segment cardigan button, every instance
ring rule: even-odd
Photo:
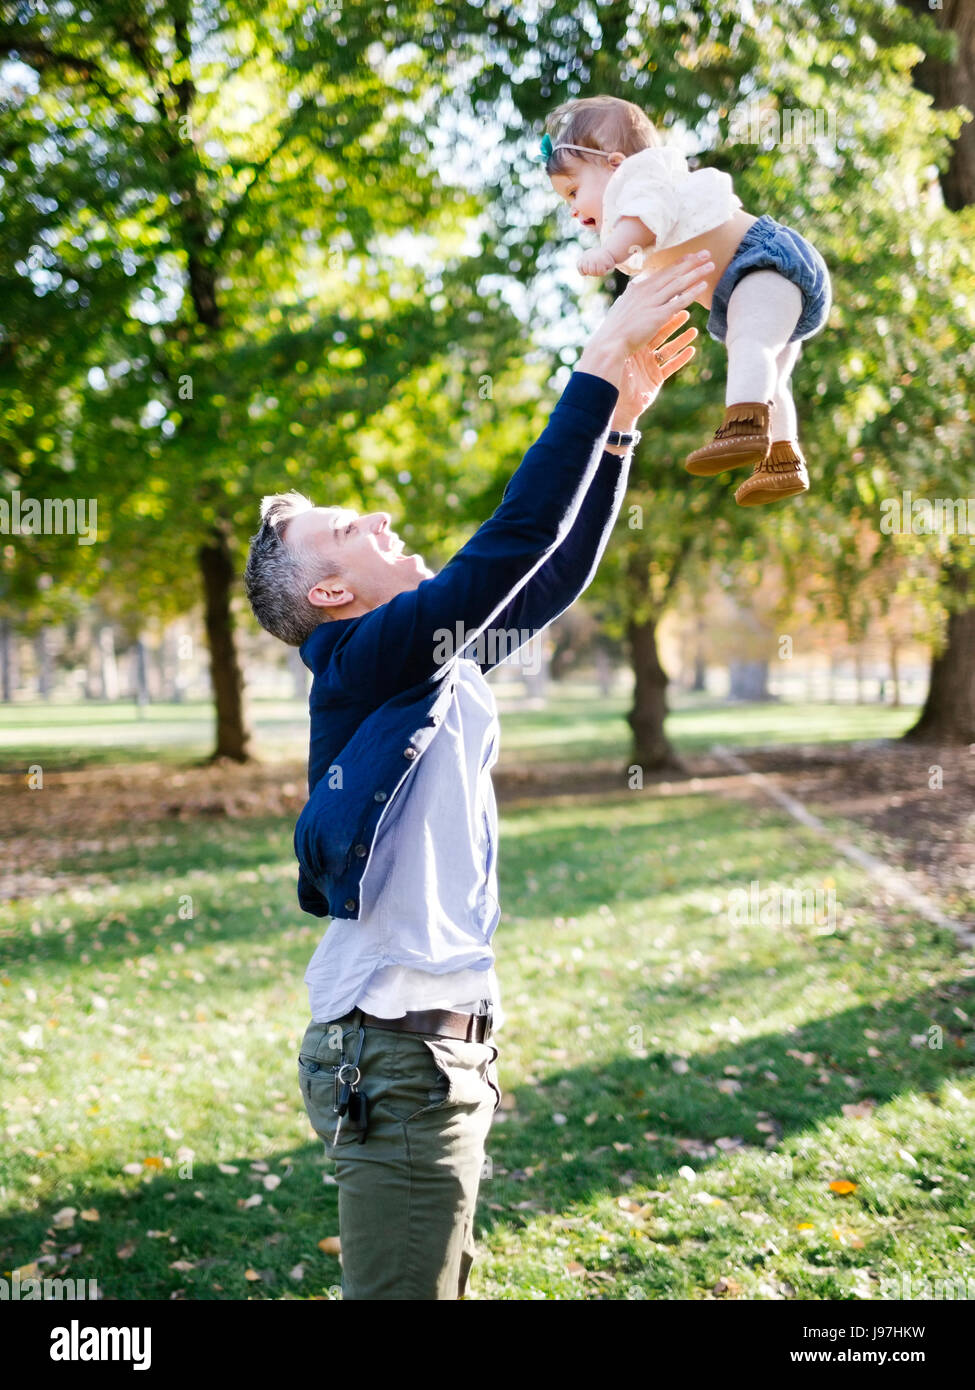
[[[415,759],[417,755],[417,750],[412,746],[408,746],[404,751],[404,757],[410,760]]]
[[[374,800],[377,802],[384,802],[387,798],[387,794],[382,790],[377,790],[374,794]]]
[[[359,843],[354,848],[354,852],[357,856],[362,857],[368,853],[366,845]]]
[[[355,898],[350,898],[345,901],[345,908],[350,911],[354,911],[357,905]]]

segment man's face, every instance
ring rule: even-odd
[[[551,183],[557,194],[565,200],[571,209],[573,218],[580,224],[597,232],[601,231],[603,194],[607,183],[624,156],[615,154],[597,164],[581,160],[572,160],[569,173],[551,175]]]
[[[336,618],[355,617],[381,605],[399,593],[415,589],[423,579],[432,578],[432,572],[418,555],[404,556],[402,542],[391,529],[389,513],[382,512],[364,514],[337,508],[317,507],[292,517],[285,532],[285,544],[300,546],[320,559],[321,575],[308,595],[310,603],[328,610]],[[341,577],[335,573],[335,564],[341,567]]]

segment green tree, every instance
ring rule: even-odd
[[[355,448],[357,434],[415,374],[463,341],[468,355],[490,341],[499,362],[518,324],[496,293],[478,284],[491,262],[463,245],[477,201],[439,177],[428,110],[443,75],[429,56],[442,46],[433,5],[375,7],[362,3],[221,5],[215,0],[108,0],[96,6],[42,1],[13,8],[0,30],[5,118],[0,162],[4,304],[0,359],[0,464],[11,487],[22,485],[35,497],[96,496],[99,504],[99,557],[46,537],[28,537],[7,560],[9,592],[36,606],[37,565],[42,551],[57,588],[114,586],[135,615],[181,609],[202,584],[217,715],[216,755],[245,759],[250,749],[234,630],[242,538],[255,527],[260,494],[289,486],[323,487],[335,498],[370,490]],[[395,458],[373,476],[396,477]]]
[[[730,172],[747,211],[769,213],[809,234],[831,267],[836,303],[829,328],[806,344],[793,380],[803,440],[815,484],[802,502],[778,508],[737,509],[729,494],[739,479],[693,480],[683,471],[682,457],[712,432],[723,407],[724,349],[702,333],[697,359],[662,395],[634,463],[631,498],[641,513],[625,513],[594,589],[627,637],[635,672],[634,760],[650,768],[674,761],[664,727],[667,679],[657,653],[656,626],[682,580],[696,564],[770,555],[822,542],[838,576],[856,572],[861,520],[878,527],[882,500],[909,483],[953,496],[963,485],[971,439],[972,279],[970,223],[945,210],[932,190],[932,173],[964,123],[964,112],[935,109],[911,83],[911,67],[942,42],[933,27],[891,3],[754,4],[749,11],[720,2],[650,8],[627,3],[548,6],[543,12],[504,7],[483,13],[480,34],[485,62],[463,88],[478,117],[505,111],[504,134],[516,149],[495,189],[498,240],[519,246],[519,258],[545,277],[561,264],[551,238],[553,218],[527,227],[522,209],[538,186],[537,167],[529,164],[547,111],[570,96],[609,92],[637,102],[673,138],[684,135],[700,161]],[[827,116],[826,138],[789,139],[793,117],[807,113]],[[758,139],[740,118],[749,107],[760,114]]]

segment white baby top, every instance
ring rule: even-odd
[[[712,167],[689,172],[686,159],[676,148],[666,146],[648,148],[624,159],[607,182],[603,199],[601,243],[605,244],[620,216],[637,216],[657,237],[651,252],[676,246],[727,221],[743,204],[734,192],[731,176]],[[643,269],[641,254],[635,254],[619,267],[631,276]]]

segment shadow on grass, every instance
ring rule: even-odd
[[[676,1140],[739,1136],[769,1160],[768,1199],[787,1200],[789,1187],[806,1181],[825,1186],[823,1177],[798,1153],[788,1176],[766,1146],[767,1134],[755,1128],[758,1110],[776,1116],[779,1146],[840,1115],[842,1104],[870,1097],[879,1105],[912,1091],[935,1101],[941,1083],[972,1071],[971,1031],[960,1040],[946,1031],[944,1051],[911,1048],[909,1038],[952,1010],[956,987],[951,992],[932,990],[876,1008],[862,1005],[794,1029],[695,1055],[685,1076],[674,1075],[668,1054],[615,1058],[607,1067],[577,1067],[547,1077],[544,1085],[513,1088],[518,1107],[492,1129],[487,1148],[495,1174],[482,1182],[477,1226],[481,1235],[501,1225],[516,1229],[541,1212],[571,1214],[576,1204],[671,1179],[689,1161],[703,1174],[714,1160],[689,1157]],[[0,1216],[0,1265],[16,1269],[46,1252],[56,1256],[39,1274],[97,1280],[103,1297],[217,1299],[319,1296],[341,1280],[338,1261],[318,1250],[319,1239],[338,1233],[337,1187],[323,1184],[323,1173],[332,1171],[316,1141],[275,1154],[269,1169],[283,1179],[274,1191],[264,1190],[264,1175],[250,1167],[266,1157],[258,1151],[233,1159],[240,1172],[228,1175],[209,1162],[181,1178],[166,1173],[122,1191],[82,1179],[32,1212],[7,1212]],[[877,1059],[862,1058],[864,1028],[892,1030],[896,1041]],[[869,1176],[854,1172],[860,1206],[884,1215],[887,1200],[870,1188]],[[53,1229],[54,1213],[65,1206],[98,1210],[98,1222],[77,1219],[70,1229]],[[713,1084],[731,1064],[739,1070],[740,1092],[724,1095]],[[809,1067],[788,1053],[815,1052],[828,1076],[823,1084]],[[935,1205],[918,1177],[917,1209],[929,1214]],[[862,1083],[854,1093],[843,1078],[853,1072]],[[249,1209],[239,1205],[256,1192],[262,1203]],[[554,1109],[567,1116],[565,1125],[553,1125]],[[587,1126],[583,1117],[595,1109],[600,1119]],[[289,1274],[300,1263],[305,1275],[299,1282]],[[640,1274],[637,1262],[620,1276]],[[186,1262],[194,1268],[172,1269],[173,1262]],[[633,1146],[618,1153],[613,1142]],[[302,1113],[296,1086],[295,1114]]]
[[[885,1002],[881,1010],[864,1004],[786,1031],[690,1055],[684,1075],[673,1072],[675,1057],[661,1050],[644,1057],[618,1056],[603,1068],[580,1067],[547,1074],[543,1085],[513,1087],[517,1108],[492,1130],[488,1146],[494,1168],[506,1170],[482,1187],[481,1218],[486,1228],[532,1219],[509,1209],[514,1201],[536,1203],[538,1211],[562,1211],[574,1203],[671,1178],[687,1162],[701,1172],[723,1157],[690,1157],[677,1139],[699,1141],[702,1147],[720,1138],[740,1138],[756,1152],[773,1157],[756,1122],[762,1113],[772,1117],[779,1147],[813,1127],[842,1115],[842,1105],[869,1099],[881,1105],[907,1093],[919,1093],[936,1102],[938,1087],[946,1081],[975,1075],[975,1025],[959,1023],[951,1009],[965,997],[958,985]],[[944,1048],[912,1047],[910,1037],[927,1033],[933,1022],[944,1026]],[[888,1033],[883,1057],[865,1057],[864,1029]],[[796,1156],[789,1182],[813,1181],[826,1186],[813,1165]],[[726,1067],[734,1067],[740,1089],[729,1095],[716,1089]],[[850,1174],[861,1184],[859,1202],[879,1211],[863,1174]],[[790,1053],[816,1054],[817,1063],[809,1067]],[[564,1114],[568,1123],[555,1127],[552,1112]],[[583,1118],[595,1112],[599,1120],[587,1127]],[[490,1201],[507,1209],[502,1214],[489,1210]],[[613,1142],[633,1145],[619,1153]],[[844,1078],[854,1076],[859,1084],[853,1089]]]

